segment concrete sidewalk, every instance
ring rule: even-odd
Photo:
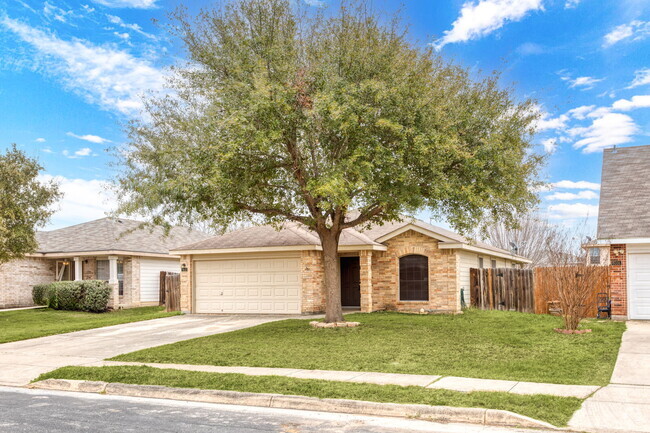
[[[183,315],[105,327],[0,344],[0,385],[24,386],[41,374],[65,366],[74,365],[78,366],[93,364],[108,358],[121,354],[189,339],[237,330],[277,320],[285,320],[289,316],[208,316]]]
[[[526,395],[543,394],[566,397],[586,398],[601,387],[597,386],[568,385],[468,378],[447,376],[402,374],[388,373],[294,369],[288,368],[236,367],[201,365],[148,363],[107,361],[102,361],[87,366],[147,366],[163,369],[171,369],[217,373],[235,373],[256,376],[279,376],[297,378],[386,385],[417,386],[432,389],[444,389],[464,392],[481,391],[495,391]]]
[[[587,399],[569,422],[569,426],[576,429],[594,432],[609,432],[650,433],[650,322],[641,322],[629,321],[624,336],[610,384],[596,392],[591,398]]]

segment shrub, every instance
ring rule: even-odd
[[[108,308],[108,303],[111,292],[111,288],[106,282],[98,280],[87,280],[83,281],[66,281],[56,282],[45,285],[38,285],[33,288],[33,294],[34,302],[40,301],[39,305],[46,305],[52,309],[97,312],[105,312]]]
[[[46,294],[49,284],[41,284],[33,286],[32,295],[33,301],[35,305],[47,305]]]
[[[111,292],[111,288],[106,282],[98,280],[88,280],[82,282],[85,289],[85,296],[83,300],[82,307],[83,311],[96,312],[103,312],[107,310]]]

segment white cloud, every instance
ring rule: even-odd
[[[634,79],[628,88],[632,88],[644,85],[650,84],[650,68],[645,68],[647,69],[643,69],[635,71],[635,77]]]
[[[157,7],[156,2],[158,0],[92,0],[96,3],[107,7],[116,8],[132,8],[147,9]]]
[[[558,141],[554,138],[550,138],[542,141],[542,145],[545,151],[546,152],[550,154],[554,153],[558,145]]]
[[[593,217],[598,215],[598,206],[584,203],[576,203],[572,204],[563,203],[555,205],[550,205],[548,208],[550,218],[555,219],[572,219]]]
[[[123,21],[121,17],[113,15],[107,15],[108,20],[113,24],[117,25],[123,28],[132,30],[141,35],[154,40],[158,40],[156,36],[146,32],[142,30],[141,26],[137,24],[133,23],[127,23]]]
[[[569,87],[573,88],[578,87],[585,89],[585,90],[592,89],[596,83],[603,81],[603,79],[597,79],[592,77],[586,76],[578,77],[574,79],[571,79],[567,77],[563,77],[562,79],[569,82]]]
[[[555,182],[551,184],[552,188],[559,189],[570,189],[591,190],[596,190],[594,191],[600,190],[600,184],[586,181],[577,181],[563,180],[561,181]]]
[[[567,115],[563,114],[557,117],[553,117],[547,112],[540,108],[539,109],[541,113],[539,118],[536,123],[536,131],[541,132],[549,130],[561,130],[566,128],[569,118]]]
[[[71,132],[67,132],[66,135],[82,140],[87,141],[92,143],[101,144],[109,142],[111,142],[110,140],[100,137],[100,136],[88,134],[84,135],[78,135]]]
[[[63,196],[62,200],[54,207],[57,209],[46,229],[50,230],[105,217],[107,212],[114,210],[117,202],[114,194],[109,188],[109,183],[102,180],[94,180],[74,179],[46,174],[39,176],[41,181],[47,181],[54,180],[59,183]],[[89,201],[89,197],[94,198]]]
[[[311,6],[320,7],[324,7],[326,4],[327,3],[323,0],[304,0],[305,3]]]
[[[557,192],[545,197],[548,200],[559,200],[563,201],[578,200],[582,199],[585,200],[589,200],[598,199],[599,195],[593,191],[589,190],[584,190],[577,193],[565,192]]]
[[[75,14],[70,10],[66,11],[61,8],[54,5],[46,1],[43,7],[43,13],[46,18],[50,20],[55,20],[63,23],[67,22],[67,17]]]
[[[646,108],[650,107],[650,95],[636,95],[631,98],[631,100],[623,99],[618,100],[613,103],[612,107],[617,110],[628,111],[639,108]]]
[[[568,9],[577,7],[581,1],[582,0],[567,0],[565,4],[565,8]]]
[[[452,29],[444,32],[444,36],[432,44],[438,50],[450,43],[464,42],[482,37],[502,27],[508,21],[518,21],[524,18],[529,12],[543,9],[542,0],[481,0],[477,2],[467,0],[461,8],[460,15],[452,25]]]
[[[121,33],[119,32],[114,32],[114,35],[123,40],[129,40],[130,38],[130,34],[126,32]]]
[[[616,27],[605,36],[603,46],[608,47],[626,39],[630,39],[634,41],[643,39],[650,35],[650,22],[635,20],[627,24],[623,24]]]
[[[88,156],[91,154],[92,150],[92,149],[85,147],[87,148],[82,148],[78,150],[74,153],[75,156],[80,157]]]
[[[148,90],[160,90],[164,83],[164,74],[144,59],[137,58],[126,51],[119,50],[110,45],[98,46],[81,39],[63,40],[52,34],[29,26],[19,21],[6,17],[0,17],[0,24],[31,45],[44,60],[47,71],[61,79],[68,88],[84,97],[88,102],[97,104],[107,110],[115,111],[128,116],[136,116],[143,107],[141,95]]]
[[[42,151],[42,152],[50,154],[55,153],[50,149],[52,148],[46,147],[40,150]]]
[[[610,146],[627,143],[632,141],[634,136],[638,131],[638,127],[630,116],[619,113],[607,113],[599,117],[595,118],[590,126],[586,127],[574,128],[569,133],[582,138],[574,144],[574,148],[578,149],[582,148],[583,153],[591,153],[599,151]]]
[[[591,113],[596,109],[596,105],[592,105],[588,106],[582,106],[569,110],[567,114],[574,118],[579,120],[583,120]]]
[[[36,141],[34,142],[42,143],[46,142],[46,139],[44,138],[38,138],[34,140]]]

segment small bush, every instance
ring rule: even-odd
[[[111,288],[106,282],[98,280],[86,280],[84,281],[66,281],[56,282],[45,285],[38,285],[33,288],[33,294],[34,302],[40,301],[39,305],[46,305],[52,309],[97,312],[103,312],[107,310],[111,292]]]
[[[32,295],[33,301],[35,305],[47,305],[46,294],[49,284],[40,284],[34,286],[32,290]]]
[[[111,288],[106,282],[97,280],[89,280],[87,281],[83,281],[83,285],[85,289],[85,296],[82,303],[82,308],[84,311],[95,312],[103,312],[107,310],[111,292]]]

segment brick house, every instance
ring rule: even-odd
[[[37,233],[38,251],[21,259],[0,265],[0,308],[20,307],[33,305],[31,292],[34,285],[57,281],[98,279],[108,281],[114,288],[112,307],[132,307],[159,304],[159,271],[180,272],[180,256],[169,255],[169,249],[193,241],[205,240],[209,235],[177,226],[166,236],[161,228],[140,228],[141,222],[124,219],[105,218],[56,230]]]
[[[612,317],[622,319],[650,320],[650,146],[631,147],[607,149],[603,151],[603,163],[598,222],[597,244],[591,246],[590,254],[605,257],[610,267],[610,294],[612,301]]]
[[[461,290],[469,300],[469,269],[483,267],[517,267],[529,261],[510,252],[482,243],[473,243],[458,234],[411,218],[362,231],[347,229],[342,233],[339,246],[342,305],[366,312],[387,309],[397,310],[458,313],[461,307]],[[317,235],[299,224],[285,223],[280,230],[270,226],[258,226],[232,232],[170,251],[181,256],[181,309],[186,312],[207,313],[293,314],[322,312],[326,308],[320,242]]]

